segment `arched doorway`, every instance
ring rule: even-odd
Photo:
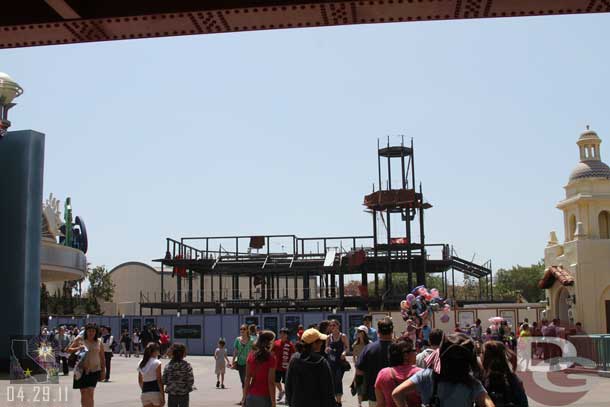
[[[568,289],[562,287],[557,297],[556,310],[555,314],[560,320],[562,324],[567,324],[572,322],[569,319],[569,310],[568,299],[570,295]]]
[[[610,334],[610,286],[608,286],[603,292],[601,296],[601,302],[600,300],[601,310],[601,324],[599,332],[604,332]]]
[[[610,237],[610,216],[608,211],[601,211],[598,217],[599,230],[600,238],[603,239],[609,239]]]

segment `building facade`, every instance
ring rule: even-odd
[[[543,279],[539,282],[539,286],[546,289],[548,304],[547,317],[552,318],[559,318],[563,324],[571,326],[580,321],[587,333],[610,333],[610,168],[601,159],[600,146],[602,141],[595,132],[587,127],[578,140],[580,161],[571,173],[568,183],[565,187],[565,197],[556,207],[563,212],[565,241],[560,243],[555,232],[551,232],[544,258],[546,269]]]

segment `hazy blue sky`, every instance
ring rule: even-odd
[[[575,16],[390,24],[226,34],[32,48],[0,51],[0,70],[10,74],[26,89],[12,113],[13,129],[33,128],[46,134],[45,195],[72,196],[74,213],[85,218],[89,231],[91,264],[111,267],[128,260],[148,261],[163,255],[165,236],[291,233],[302,235],[371,234],[371,218],[363,212],[362,199],[376,179],[376,139],[394,133],[415,137],[417,176],[423,183],[425,196],[435,206],[426,213],[428,242],[451,242],[464,258],[493,259],[495,267],[534,263],[542,257],[549,231],[556,230],[563,239],[563,218],[554,205],[562,198],[569,173],[579,160],[575,140],[588,123],[605,139],[601,156],[610,163],[610,52],[610,15]]]

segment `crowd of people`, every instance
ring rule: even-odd
[[[378,321],[377,330],[372,325],[372,318],[367,316],[352,338],[342,331],[338,320],[323,321],[306,329],[299,327],[295,347],[288,339],[288,330],[282,329],[278,340],[271,331],[258,331],[256,327],[243,325],[239,337],[235,338],[233,360],[229,365],[240,372],[243,388],[242,399],[237,403],[249,407],[274,407],[280,403],[293,407],[319,406],[326,407],[341,407],[344,398],[343,376],[352,369],[347,357],[350,353],[355,368],[350,393],[357,398],[359,407],[368,402],[368,407],[388,407],[441,406],[528,407],[528,401],[523,385],[516,373],[516,356],[512,349],[508,324],[499,324],[499,332],[492,328],[492,334],[485,336],[480,321],[467,329],[447,334],[439,329],[417,329],[396,333],[391,319],[387,317]],[[526,335],[529,328],[527,322],[520,324],[519,334]]]
[[[528,401],[523,385],[517,375],[516,338],[536,336],[560,337],[566,334],[559,321],[520,322],[515,330],[505,321],[496,321],[488,328],[483,328],[481,321],[449,333],[423,326],[412,329],[408,322],[404,332],[395,332],[393,321],[388,317],[379,320],[375,329],[368,314],[352,336],[342,331],[340,321],[327,319],[307,328],[298,326],[295,342],[291,341],[291,330],[280,328],[278,337],[272,332],[253,325],[243,325],[233,343],[233,354],[229,355],[225,338],[220,338],[214,354],[215,364],[216,388],[225,389],[226,369],[237,370],[243,391],[236,404],[248,407],[275,407],[278,403],[294,407],[340,407],[344,399],[344,375],[352,370],[349,391],[357,400],[359,406],[380,407],[448,406],[527,407]],[[68,329],[62,326],[49,333],[44,327],[39,338],[53,344],[57,360],[66,376],[70,367],[74,368],[73,388],[80,390],[82,407],[93,406],[94,391],[99,381],[109,382],[113,354],[117,352],[127,358],[143,354],[137,365],[142,406],[159,407],[166,404],[171,407],[189,406],[189,394],[194,388],[193,368],[185,359],[187,350],[185,345],[171,342],[166,330],[148,326],[131,334],[124,329],[117,344],[110,327],[89,324],[82,328]],[[552,348],[534,344],[533,356],[543,359],[554,358]],[[576,334],[584,333],[581,325],[576,323]],[[161,359],[167,356],[170,360],[164,367]]]
[[[446,333],[438,329],[412,330],[396,333],[391,319],[387,317],[380,320],[376,330],[372,325],[372,317],[366,316],[363,325],[358,327],[353,338],[342,332],[340,321],[323,321],[304,330],[301,326],[298,331],[298,340],[293,348],[287,339],[287,332],[280,332],[280,340],[274,341],[274,333],[267,331],[260,332],[252,339],[250,326],[242,326],[240,336],[236,338],[233,362],[237,370],[241,369],[240,358],[244,361],[243,396],[239,403],[247,407],[272,407],[281,402],[292,407],[318,406],[327,407],[341,407],[344,395],[343,376],[352,369],[348,359],[350,351],[355,370],[349,392],[357,398],[360,406],[367,402],[369,407],[388,407],[441,406],[528,407],[528,402],[523,385],[516,374],[516,356],[503,337],[483,337],[480,320],[467,332]]]

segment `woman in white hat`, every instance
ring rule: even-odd
[[[354,366],[355,366],[360,356],[366,345],[370,342],[368,334],[368,326],[362,325],[356,329],[356,337],[355,341],[352,345],[352,354]],[[357,394],[358,398],[358,406],[362,406],[363,397],[366,393],[366,386],[362,385],[356,385],[355,376],[351,386],[352,391],[352,395]]]

